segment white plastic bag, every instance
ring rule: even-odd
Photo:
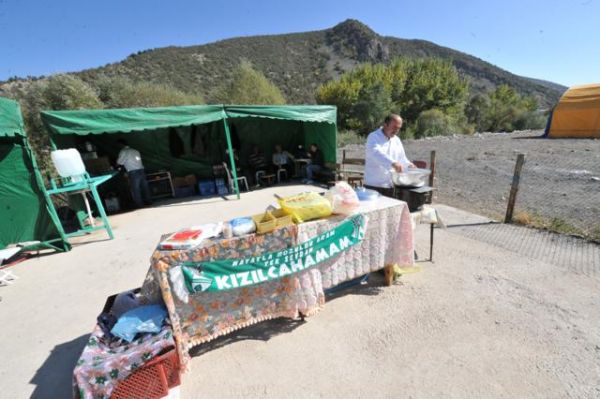
[[[232,232],[234,236],[240,236],[252,233],[257,229],[254,222],[251,218],[247,217],[237,218],[233,219],[229,222],[231,226]]]
[[[351,215],[355,213],[360,205],[360,202],[356,193],[348,183],[341,181],[337,183],[326,192],[325,196],[332,204],[334,214]]]

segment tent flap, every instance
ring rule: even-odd
[[[0,98],[0,137],[4,137],[25,136],[25,131],[20,109],[19,104],[15,101],[4,98]]]

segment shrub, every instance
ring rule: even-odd
[[[234,70],[232,80],[221,88],[217,96],[221,102],[231,104],[261,104],[265,105],[276,104],[285,104],[285,100],[281,91],[260,72],[253,69],[250,62],[244,61]]]
[[[522,113],[516,120],[513,125],[516,130],[537,129],[543,129],[546,125],[548,117],[542,113],[535,111],[531,111]]]
[[[437,109],[432,109],[423,112],[418,116],[414,130],[414,134],[415,138],[419,138],[440,135],[447,135],[452,133],[452,124],[450,118],[441,111]]]
[[[365,144],[365,137],[359,135],[356,131],[350,130],[339,130],[337,136],[337,144],[338,148],[342,148],[348,145],[353,144]]]
[[[56,110],[71,109],[94,108],[102,108],[103,105],[93,88],[82,80],[72,75],[56,75],[49,78],[43,92],[44,105],[48,109]]]
[[[107,108],[147,107],[183,105],[203,104],[204,102],[201,96],[188,94],[167,85],[148,82],[135,82],[129,79],[121,77],[108,77],[104,76],[99,78],[96,84],[98,88],[100,98]]]

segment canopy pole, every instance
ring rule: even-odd
[[[231,169],[234,181],[234,186],[236,193],[238,199],[240,199],[240,193],[238,183],[237,173],[232,144],[230,133],[227,121],[227,117],[225,117],[221,120],[223,120],[224,127],[227,143],[230,161]]]

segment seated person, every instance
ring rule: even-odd
[[[275,168],[275,174],[280,169],[285,169],[287,172],[287,177],[292,177],[293,167],[292,163],[294,158],[288,151],[283,151],[281,144],[275,145],[275,150],[272,156],[272,162]]]
[[[261,171],[265,171],[265,173],[271,172],[264,155],[261,151],[258,145],[254,145],[252,153],[249,156],[248,163],[253,179],[256,179],[256,172]],[[254,184],[259,186],[260,182],[259,181],[255,181]]]
[[[303,145],[299,144],[301,145],[298,145],[296,150],[294,153],[295,160],[296,159],[306,159],[309,157],[307,152]]]
[[[324,166],[324,158],[323,154],[316,144],[312,143],[309,148],[308,155],[311,160],[311,163],[307,165],[306,169],[307,179],[303,181],[306,184],[313,184],[315,175],[323,170]]]

